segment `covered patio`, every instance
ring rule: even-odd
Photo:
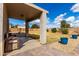
[[[40,19],[40,43],[42,44],[46,44],[46,27],[47,13],[49,12],[33,4],[23,3],[18,3],[20,4],[16,3],[6,3],[4,4],[0,4],[0,5],[2,9],[0,9],[0,13],[3,9],[3,20],[2,18],[3,22],[3,26],[2,31],[3,29],[2,33],[1,31],[2,37],[0,36],[1,37],[0,42],[1,42],[0,47],[1,45],[0,49],[1,49],[0,55],[3,55],[4,53],[4,49],[5,49],[4,47],[5,37],[3,37],[9,33],[9,22],[8,18],[13,18],[23,20],[25,20],[25,25],[26,23],[25,28],[26,32],[26,36],[28,36],[28,28],[29,30],[28,26],[29,22],[35,20],[36,19]]]

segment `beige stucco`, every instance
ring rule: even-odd
[[[0,55],[3,55],[3,5],[4,4],[0,3]]]
[[[47,16],[45,12],[42,12],[41,16],[40,17],[40,43],[42,44],[46,44],[47,40],[46,39],[46,28]]]
[[[4,3],[3,12],[3,16],[4,14],[3,19],[3,32],[4,34],[8,32],[9,21],[8,20],[8,13],[7,15],[8,11],[7,13],[7,8],[5,4]]]

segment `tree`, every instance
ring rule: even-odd
[[[70,28],[70,24],[66,24],[66,27],[69,28]]]
[[[64,20],[62,21],[61,22],[61,30],[63,34],[67,34],[68,32],[68,28],[70,28],[70,24],[66,24],[68,23]]]
[[[31,28],[39,28],[39,26],[37,24],[33,24]]]
[[[19,25],[17,25],[19,24],[15,25],[15,28],[18,28]]]
[[[11,23],[8,25],[12,28],[14,28],[14,25]]]
[[[61,22],[61,28],[70,28],[70,24],[69,24],[64,20],[62,21]]]
[[[61,28],[65,28],[66,26],[66,21],[64,20],[62,21],[61,22]]]

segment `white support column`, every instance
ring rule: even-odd
[[[42,44],[46,44],[46,40],[47,42],[46,37],[46,25],[47,17],[45,12],[42,12],[41,16],[40,17],[40,43]]]
[[[3,54],[3,49],[4,51],[3,46],[4,48],[3,43],[3,3],[0,3],[0,56],[4,55]]]

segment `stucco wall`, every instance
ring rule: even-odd
[[[2,41],[3,37],[3,5],[4,4],[0,3],[0,56],[3,55],[3,45],[2,47],[3,43],[3,39]]]
[[[4,40],[4,35],[8,33],[8,25],[9,27],[8,23],[8,19],[7,8],[5,4],[3,4],[3,46],[2,44],[3,48],[3,53],[4,51],[4,44],[5,38]]]
[[[4,34],[7,33],[8,28],[7,27],[8,24],[7,19],[7,12],[6,8],[4,4],[0,3],[0,55],[3,55],[4,49]]]
[[[3,13],[4,17],[3,15],[3,32],[4,34],[8,32],[8,17],[6,5],[4,3]]]

